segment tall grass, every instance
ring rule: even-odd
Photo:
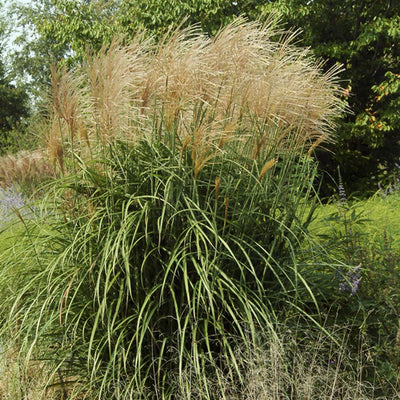
[[[296,35],[279,32],[270,24],[260,26],[255,23],[243,23],[238,20],[211,39],[202,35],[193,28],[170,33],[157,47],[139,35],[130,46],[120,46],[118,39],[98,54],[90,58],[83,70],[53,72],[52,120],[47,131],[49,153],[53,161],[63,165],[63,157],[71,148],[92,154],[98,144],[118,139],[135,142],[146,137],[156,139],[179,151],[188,147],[192,150],[195,174],[215,155],[225,151],[225,144],[230,143],[230,149],[247,158],[265,162],[286,152],[298,155],[304,152],[304,147],[310,150],[329,138],[333,120],[341,110],[341,104],[337,99],[336,79],[337,67],[322,75],[319,66],[311,57],[309,51],[290,45]],[[279,43],[270,39],[279,35],[283,38]]]
[[[39,150],[33,151],[21,151],[13,155],[5,155],[0,158],[0,187],[4,188],[18,185],[26,192],[34,190],[38,183],[50,179],[53,175],[52,168],[43,152]]]
[[[279,333],[277,338],[260,334],[258,347],[252,348],[236,348],[237,358],[244,371],[243,375],[244,383],[241,385],[222,375],[222,390],[212,375],[208,377],[207,386],[212,390],[216,399],[227,398],[231,400],[325,399],[344,399],[365,400],[374,398],[374,391],[379,384],[372,385],[362,380],[362,371],[368,363],[359,353],[353,360],[347,354],[349,336],[347,330],[344,326],[333,326],[330,331],[340,341],[336,346],[325,334],[310,326],[300,337],[299,330],[287,330]],[[184,384],[180,385],[181,391],[178,399],[206,399],[203,381],[194,380],[189,371],[184,377]]]
[[[308,311],[319,307],[302,271],[313,256],[311,249],[305,257],[300,246],[308,240],[307,229],[313,210],[307,203],[314,195],[315,164],[311,156],[314,147],[329,139],[332,127],[342,108],[337,96],[337,68],[324,75],[307,50],[292,46],[295,35],[282,33],[271,24],[262,25],[238,20],[209,39],[193,28],[172,32],[156,46],[140,35],[127,47],[117,40],[74,71],[54,70],[52,98],[46,132],[50,160],[63,177],[49,188],[46,202],[52,210],[41,227],[32,227],[26,221],[26,236],[30,244],[9,253],[1,269],[3,336],[12,331],[14,340],[27,357],[45,358],[59,374],[61,386],[73,378],[94,398],[175,398],[184,386],[188,369],[196,382],[202,382],[204,398],[218,398],[207,382],[213,376],[222,397],[229,398],[225,382],[246,386],[246,368],[238,357],[238,347],[249,353],[257,346],[260,331],[275,342],[278,321],[296,313],[317,323],[317,316]],[[7,286],[13,276],[18,276],[19,285]]]

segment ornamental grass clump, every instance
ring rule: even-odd
[[[93,158],[101,145],[118,139],[133,143],[143,139],[159,140],[180,153],[188,147],[192,151],[193,165],[196,173],[215,156],[227,151],[226,147],[247,159],[267,162],[285,153],[304,154],[330,138],[333,121],[341,111],[342,105],[337,96],[336,67],[322,75],[321,68],[310,55],[309,51],[292,45],[295,35],[277,31],[272,24],[245,23],[240,19],[221,31],[211,39],[192,28],[173,32],[156,45],[139,34],[128,47],[117,40],[89,58],[84,67],[70,71],[53,71],[51,105],[51,120],[46,131],[49,155],[54,164],[64,169],[64,158],[69,159],[72,152],[82,152],[85,158]],[[271,41],[280,34],[281,41]]]
[[[236,347],[253,347],[260,331],[274,338],[277,317],[295,309],[307,317],[303,303],[315,299],[301,271],[306,261],[298,250],[307,237],[306,227],[310,219],[308,201],[314,194],[315,163],[311,157],[314,147],[329,139],[333,123],[342,110],[335,88],[337,69],[324,74],[309,52],[291,45],[295,35],[278,32],[272,25],[237,21],[221,30],[214,38],[205,37],[194,28],[172,32],[157,45],[140,35],[125,47],[117,40],[74,71],[53,71],[53,91],[46,133],[50,161],[62,176],[46,199],[53,209],[30,247],[36,257],[24,258],[25,284],[16,291],[2,293],[7,328],[16,325],[21,345],[30,356],[41,356],[52,361],[64,382],[75,378],[93,398],[128,399],[175,398],[188,367],[200,381],[212,376],[223,387],[227,379],[244,385],[244,367],[237,359]],[[10,258],[1,273],[0,284],[15,267]]]

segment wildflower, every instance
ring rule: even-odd
[[[343,207],[345,207],[347,203],[346,194],[344,187],[342,183],[340,183],[339,186],[339,196],[340,202]]]
[[[362,279],[361,274],[360,267],[361,269],[361,264],[357,265],[353,270],[348,271],[344,277],[341,273],[341,269],[339,272],[341,276],[340,275],[339,291],[346,292],[350,292],[351,297],[352,296],[358,291],[361,280]]]

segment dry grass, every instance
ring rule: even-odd
[[[6,155],[0,158],[0,187],[9,187],[16,184],[26,187],[34,187],[36,183],[41,182],[53,176],[53,170],[50,165],[44,152],[39,150],[34,151],[22,151],[14,155]]]
[[[240,368],[245,371],[243,383],[221,372],[218,377],[213,376],[206,379],[195,377],[192,372],[188,371],[181,386],[180,400],[200,399],[239,400],[265,400],[300,399],[304,400],[319,399],[368,400],[376,398],[374,392],[377,388],[361,379],[361,375],[368,361],[362,357],[361,353],[350,358],[348,342],[348,336],[343,335],[343,341],[339,347],[322,335],[318,337],[299,340],[296,333],[292,333],[286,337],[263,337],[259,347],[251,351],[238,349],[237,358]],[[343,334],[343,328],[340,332],[334,332],[335,336]],[[221,380],[224,388],[223,392],[219,389]]]
[[[236,359],[244,373],[244,380],[240,382],[220,371],[217,375],[197,377],[189,364],[180,381],[180,392],[176,398],[183,400],[204,400],[208,399],[229,400],[267,400],[300,399],[304,400],[319,399],[364,400],[374,400],[374,387],[361,379],[362,371],[371,360],[367,360],[361,353],[349,358],[348,336],[343,328],[337,328],[333,334],[337,337],[344,337],[339,347],[325,336],[296,338],[299,333],[291,332],[285,337],[272,336],[260,337],[260,346],[250,351],[240,348],[236,350]],[[60,385],[60,377],[44,363],[31,361],[27,367],[23,365],[16,352],[9,351],[0,358],[0,399],[58,400],[72,395],[78,384]],[[94,398],[81,393],[77,398]],[[378,397],[384,399],[388,397]]]
[[[196,173],[229,143],[239,152],[250,158],[272,159],[293,146],[311,149],[331,138],[330,134],[336,117],[342,112],[342,105],[338,98],[338,90],[333,89],[337,84],[337,67],[323,74],[308,50],[294,46],[295,34],[282,34],[272,21],[263,25],[238,19],[210,39],[193,28],[171,32],[157,46],[139,34],[129,46],[122,46],[117,39],[97,55],[90,57],[85,67],[70,71],[53,71],[52,117],[46,133],[50,158],[64,170],[65,155],[72,149],[84,157],[96,154],[97,145],[118,138],[134,141],[142,137],[155,135],[162,130],[167,142],[169,133],[174,133],[174,146],[181,150],[190,146]]]
[[[3,400],[58,400],[63,399],[64,389],[61,385],[57,383],[58,377],[52,370],[51,372],[45,362],[35,362],[31,361],[28,365],[24,365],[17,352],[10,350],[6,354],[2,353],[0,360],[0,399]],[[71,392],[70,388],[65,387],[65,395]]]

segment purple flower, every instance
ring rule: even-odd
[[[352,270],[348,271],[344,277],[341,270],[339,271],[340,275],[339,291],[347,292],[351,292],[350,293],[351,296],[355,294],[358,291],[360,283],[362,278],[360,268],[361,270],[361,264],[357,266]]]
[[[338,188],[339,190],[339,196],[340,202],[343,207],[345,207],[347,203],[346,193],[344,187],[342,183],[340,183]]]

